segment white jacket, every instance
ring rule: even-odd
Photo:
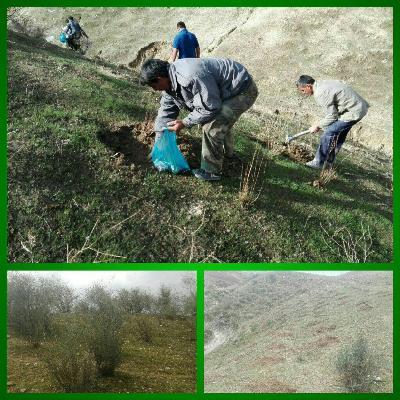
[[[349,86],[338,80],[319,80],[314,82],[313,87],[314,97],[318,105],[323,106],[326,110],[325,117],[318,123],[318,127],[325,128],[337,120],[346,121],[357,121],[364,117],[367,113],[369,105],[362,97]]]

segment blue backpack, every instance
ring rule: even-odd
[[[152,160],[155,167],[160,171],[169,171],[175,174],[181,172],[190,171],[190,168],[186,160],[183,155],[180,151],[177,145],[175,132],[169,131],[168,129],[164,128],[163,132],[159,138],[155,143],[151,153]]]

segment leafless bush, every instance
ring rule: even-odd
[[[338,355],[336,367],[342,383],[349,392],[371,392],[371,375],[374,369],[374,364],[372,358],[366,339],[364,337],[360,337],[353,343],[343,348]]]
[[[355,233],[353,233],[346,227],[335,228],[330,231],[321,223],[320,225],[327,238],[323,237],[325,244],[332,249],[334,249],[339,256],[348,262],[354,263],[367,262],[372,246],[372,238],[368,225],[366,229],[361,221],[361,234],[357,237]]]
[[[266,167],[266,163],[263,158],[259,148],[257,147],[253,154],[251,162],[245,166],[242,170],[240,186],[239,191],[239,200],[242,207],[246,207],[251,205],[255,203],[259,197],[263,187],[263,179]]]
[[[124,259],[127,257],[112,254],[102,251],[97,248],[97,244],[100,239],[108,235],[116,230],[121,227],[122,224],[136,216],[138,213],[132,215],[106,229],[95,238],[92,237],[99,223],[99,219],[97,219],[89,235],[85,237],[85,241],[80,249],[70,249],[68,243],[67,246],[66,263],[76,262],[79,261],[79,257],[84,253],[88,252],[92,252],[96,255],[92,262],[98,262],[99,256],[103,256],[107,257]]]
[[[312,185],[320,189],[324,189],[329,183],[337,178],[336,170],[332,167],[333,168],[324,168],[322,169],[318,179],[312,182]]]

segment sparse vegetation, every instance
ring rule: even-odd
[[[286,271],[256,272],[208,271],[205,275],[205,357],[205,393],[268,393],[285,392],[312,393],[369,392],[391,393],[393,389],[393,310],[392,273],[383,271],[356,271],[342,274],[337,276]],[[352,342],[363,331],[363,339]]]
[[[374,367],[373,356],[366,340],[362,335],[357,340],[341,349],[337,359],[337,369],[341,379],[341,381],[345,388],[350,392],[372,392],[372,386]]]

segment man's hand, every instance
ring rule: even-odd
[[[169,132],[170,131],[173,131],[177,133],[179,133],[185,126],[182,121],[183,120],[175,120],[167,123]]]
[[[309,129],[310,133],[315,133],[321,130],[321,128],[317,125],[313,125],[315,126],[311,126]]]

